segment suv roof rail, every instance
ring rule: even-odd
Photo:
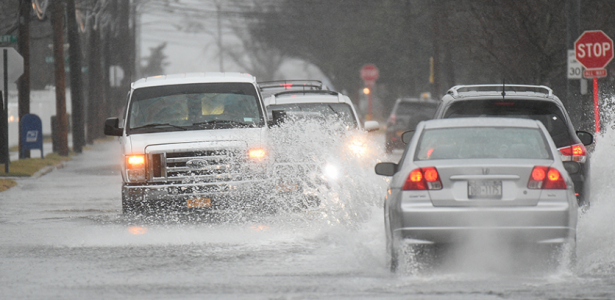
[[[454,86],[449,89],[447,93],[454,96],[458,96],[460,91],[464,90],[469,91],[476,91],[480,90],[489,91],[497,91],[502,90],[503,87],[507,89],[507,91],[509,87],[512,91],[528,91],[532,90],[536,92],[537,91],[541,91],[549,97],[553,97],[553,90],[547,86],[541,85],[533,85],[511,84],[507,84],[504,86],[501,84],[485,84],[481,85],[460,85]]]
[[[293,90],[291,91],[285,91],[274,94],[276,97],[281,95],[294,94],[304,94],[302,95],[311,94],[325,94],[337,96],[341,93],[335,92],[337,91],[323,90]]]
[[[338,100],[338,102],[343,102],[342,96],[341,93],[335,92],[337,91],[325,90],[291,90],[287,91],[284,91],[276,93],[272,96],[270,97],[273,97],[273,102],[270,104],[276,104],[276,97],[284,95],[301,94],[305,95],[310,94],[323,94],[328,95],[337,96]]]
[[[311,90],[315,89],[322,90],[327,88],[321,81],[317,80],[278,80],[274,81],[266,81],[257,83],[261,91],[268,88],[280,88],[291,89],[289,88],[302,89],[300,88]]]

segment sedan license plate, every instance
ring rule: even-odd
[[[210,198],[198,197],[197,198],[193,198],[187,199],[186,206],[189,208],[197,208],[210,207],[211,205],[211,200]]]
[[[468,199],[501,199],[502,195],[502,182],[498,180],[490,180],[486,181],[468,181]]]

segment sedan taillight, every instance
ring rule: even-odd
[[[587,156],[587,152],[585,146],[582,144],[575,144],[575,145],[563,147],[558,149],[560,152],[562,161],[575,161],[583,163],[586,162]]]
[[[437,190],[442,189],[442,184],[438,173],[435,167],[428,167],[424,168],[418,168],[411,171],[406,180],[402,190]]]
[[[535,166],[532,171],[527,185],[529,189],[566,189],[567,185],[560,172],[556,169],[544,166]]]

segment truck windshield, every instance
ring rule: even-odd
[[[256,88],[251,83],[201,83],[197,84],[168,85],[135,89],[132,94],[128,117],[128,133],[138,133],[185,130],[214,129],[245,127],[262,127],[265,123]]]

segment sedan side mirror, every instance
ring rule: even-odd
[[[408,144],[411,140],[413,136],[415,131],[414,130],[410,130],[403,133],[401,137],[404,144]]]
[[[364,125],[364,129],[369,132],[374,131],[376,131],[380,129],[379,123],[376,121],[366,121]]]
[[[375,173],[379,175],[386,176],[392,176],[396,173],[398,169],[398,165],[394,163],[388,162],[382,162],[384,163],[380,163],[376,164],[375,169]]]
[[[592,144],[594,140],[594,138],[592,134],[588,132],[584,131],[577,131],[576,133],[580,140],[581,140],[582,144],[586,146]]]
[[[119,128],[119,120],[116,116],[111,118],[107,118],[105,121],[104,128],[104,133],[105,135],[114,136],[122,136],[123,132],[123,128]]]

